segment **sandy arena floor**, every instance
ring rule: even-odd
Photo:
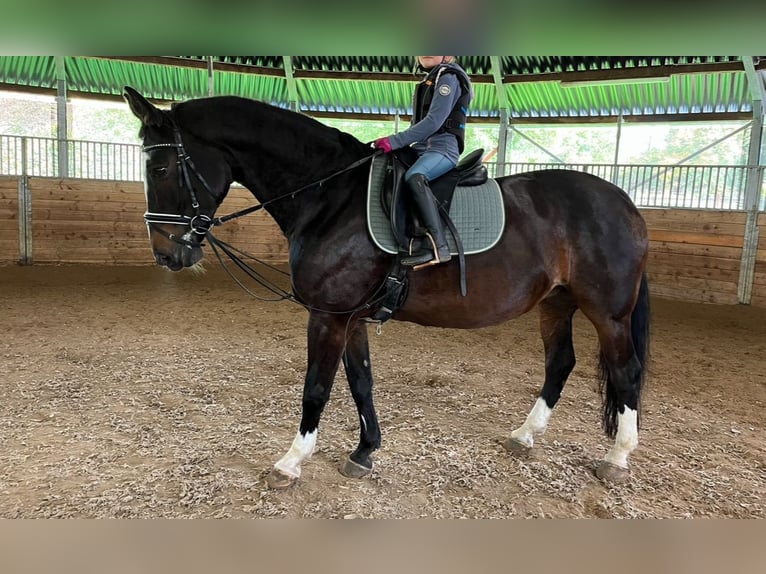
[[[692,517],[763,517],[766,513],[766,373],[766,309],[691,304],[655,299],[651,373],[645,396],[641,443],[633,458],[632,476],[625,485],[605,487],[592,472],[609,445],[599,428],[600,406],[595,375],[596,340],[591,325],[579,314],[574,330],[578,362],[548,428],[529,459],[519,460],[507,454],[498,443],[525,418],[543,379],[543,359],[536,311],[500,327],[470,331],[442,330],[391,321],[370,341],[383,442],[372,477],[360,480],[346,479],[335,469],[357,443],[357,417],[343,375],[339,375],[321,427],[317,454],[305,464],[299,485],[286,491],[268,491],[264,479],[272,464],[286,451],[297,429],[305,361],[305,311],[292,303],[261,303],[250,298],[210,262],[206,275],[174,274],[154,267],[0,267],[0,392],[0,517]]]

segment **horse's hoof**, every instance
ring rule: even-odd
[[[275,468],[273,468],[267,477],[267,484],[270,489],[279,490],[283,490],[293,485],[298,481],[297,477],[290,476],[282,472]]]
[[[628,468],[623,468],[607,461],[601,461],[596,470],[596,475],[602,482],[617,483],[621,483],[626,481],[630,474]]]
[[[519,457],[527,457],[531,452],[532,448],[516,439],[512,438],[508,438],[501,443],[503,447],[507,451],[512,454]]]
[[[342,475],[351,478],[362,478],[372,473],[373,467],[373,463],[369,458],[367,459],[370,463],[370,467],[354,462],[349,456],[339,470]]]

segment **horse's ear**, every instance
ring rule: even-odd
[[[163,112],[152,104],[134,89],[129,86],[125,86],[123,96],[128,103],[133,114],[141,121],[144,126],[154,126],[159,127],[163,122]]]

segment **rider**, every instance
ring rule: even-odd
[[[413,112],[411,126],[402,132],[375,140],[374,147],[386,153],[410,145],[420,154],[417,160],[404,175],[410,188],[434,249],[421,250],[402,260],[402,264],[410,266],[431,265],[449,261],[451,256],[444,229],[435,199],[430,190],[429,182],[446,173],[455,166],[464,147],[465,122],[473,92],[469,76],[455,61],[455,56],[417,56],[418,63],[427,73],[423,81],[416,86],[413,99]]]

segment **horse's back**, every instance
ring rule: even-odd
[[[592,174],[564,169],[548,169],[523,173],[498,179],[509,210],[515,219],[526,217],[548,223],[569,234],[601,237],[605,234],[620,234],[623,230],[638,238],[646,236],[646,226],[640,213],[626,192],[612,183]]]

